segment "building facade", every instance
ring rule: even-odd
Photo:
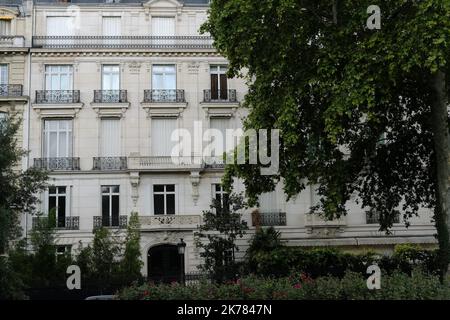
[[[240,128],[246,113],[240,106],[247,89],[243,79],[226,79],[227,61],[216,52],[208,35],[199,35],[199,27],[207,18],[208,0],[96,1],[90,0],[53,1],[23,1],[31,17],[24,19],[30,31],[22,31],[25,54],[16,56],[23,58],[23,74],[11,83],[22,83],[30,91],[30,103],[24,102],[24,147],[30,150],[26,165],[50,169],[50,187],[41,196],[41,210],[45,215],[52,209],[56,210],[59,250],[75,250],[80,242],[86,245],[92,241],[94,228],[104,226],[122,233],[132,212],[138,212],[141,224],[141,249],[144,275],[157,276],[178,272],[176,244],[182,239],[187,243],[184,261],[186,272],[195,271],[201,260],[194,244],[194,233],[202,222],[202,212],[209,209],[211,199],[225,196],[220,183],[223,172],[223,161],[213,155],[206,160],[201,151],[212,141],[206,131],[213,128],[220,132]],[[407,242],[434,245],[434,230],[430,212],[424,210],[408,228],[399,220],[389,236],[379,232],[376,217],[367,217],[362,209],[353,202],[349,205],[350,214],[337,221],[324,221],[307,213],[317,200],[314,188],[309,188],[290,201],[286,202],[280,184],[274,193],[261,195],[258,221],[259,225],[275,225],[289,245],[310,246],[340,246],[352,251],[373,248],[384,252],[391,250],[395,244]],[[201,148],[184,149],[174,156],[172,134],[176,129],[186,130],[186,136],[201,142]],[[248,240],[254,232],[255,217],[250,210],[243,215],[251,227],[246,237],[239,242],[244,253]],[[24,219],[24,230],[31,230],[34,219]],[[236,182],[236,191],[244,191],[243,186]]]

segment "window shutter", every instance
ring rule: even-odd
[[[175,36],[175,18],[171,17],[152,17],[152,35],[155,36]]]
[[[279,211],[277,197],[276,190],[272,192],[264,193],[260,195],[259,199],[261,212],[277,212]]]
[[[154,118],[151,123],[152,129],[151,131],[152,133],[151,139],[152,143],[152,156],[171,156],[172,150],[176,143],[171,141],[171,137],[172,133],[177,129],[177,119],[171,118],[164,119],[160,118]]]
[[[121,36],[121,17],[103,17],[103,36]]]
[[[211,74],[211,99],[213,100],[217,100],[219,96],[218,93],[218,74]]]
[[[120,137],[120,119],[102,119],[101,122],[101,143],[100,141],[101,155],[103,157],[116,157],[120,156],[121,152],[120,153],[121,148]]]
[[[220,74],[220,99],[223,100],[227,100],[228,91],[227,90],[227,76],[224,74]]]
[[[73,36],[74,34],[74,17],[47,17],[47,36]]]

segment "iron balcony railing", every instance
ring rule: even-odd
[[[180,89],[174,89],[170,90],[162,89],[154,89],[150,90],[144,90],[144,103],[185,103],[185,91]]]
[[[366,224],[379,224],[380,222],[380,216],[379,212],[372,213],[368,212],[366,212]],[[394,218],[393,224],[394,223],[400,223],[400,215],[396,215]]]
[[[204,90],[204,102],[214,102],[237,103],[237,94],[235,89],[223,90],[214,90],[206,89],[208,90]]]
[[[0,84],[0,96],[10,96],[15,97],[22,96],[23,94],[23,86],[20,84]]]
[[[127,97],[127,90],[94,90],[94,103],[126,103],[128,102]]]
[[[286,213],[284,212],[259,212],[257,211],[252,213],[252,225],[255,226],[286,226]]]
[[[93,162],[93,170],[102,170],[106,171],[113,170],[126,170],[127,168],[127,158],[125,157],[94,157]]]
[[[127,216],[125,215],[121,215],[119,216],[111,216],[107,217],[99,216],[94,216],[93,219],[93,223],[94,229],[100,228],[103,227],[113,227],[122,229],[127,227]]]
[[[62,157],[58,158],[34,158],[34,167],[54,171],[59,171],[57,170],[66,171],[71,171],[80,170],[80,158],[76,157]]]
[[[53,226],[58,229],[71,230],[79,230],[79,217],[77,216],[72,216],[68,217],[57,217],[56,220],[56,226]],[[49,221],[47,216],[45,217],[33,217],[32,220],[32,227],[35,228],[38,226],[40,221],[45,223]]]
[[[37,90],[36,93],[36,104],[59,104],[76,103],[80,103],[80,90]]]
[[[32,40],[32,46],[35,48],[57,48],[62,49],[66,48],[77,49],[128,49],[214,49],[212,37],[206,36],[34,36]]]

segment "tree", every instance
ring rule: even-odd
[[[130,218],[129,223],[127,228],[127,232],[124,252],[123,257],[120,263],[120,271],[122,275],[122,280],[129,283],[138,280],[142,277],[141,270],[143,263],[140,258],[141,257],[140,244],[140,232],[139,230],[140,226],[138,214],[136,212],[132,212]]]
[[[19,237],[21,233],[19,218],[20,214],[24,213],[31,214],[35,213],[36,205],[39,201],[37,194],[45,188],[45,182],[47,179],[47,172],[34,168],[30,168],[22,172],[19,165],[22,157],[27,153],[18,147],[17,138],[19,131],[21,121],[14,117],[11,118],[0,123],[0,146],[1,146],[0,159],[0,254],[7,251],[9,242]]]
[[[373,1],[330,0],[212,0],[209,19],[201,29],[212,34],[219,52],[229,60],[229,76],[244,76],[248,79],[249,91],[243,104],[250,112],[244,123],[245,129],[280,128],[280,161],[279,174],[272,176],[262,176],[258,165],[228,165],[224,181],[229,189],[234,178],[243,178],[251,206],[256,200],[258,194],[273,190],[275,185],[282,179],[287,199],[296,196],[309,184],[318,186],[317,191],[321,199],[319,206],[311,208],[311,212],[320,212],[329,220],[348,214],[345,205],[352,195],[356,195],[362,208],[372,214],[376,212],[380,214],[380,230],[389,231],[397,215],[402,214],[407,226],[409,217],[417,215],[421,207],[433,209],[440,250],[440,262],[441,276],[447,271],[449,258],[448,209],[448,117],[446,108],[450,88],[448,84],[450,45],[450,2],[437,0],[379,0],[378,4],[382,11],[381,30],[370,30],[366,24],[368,18],[367,9]]]
[[[246,222],[242,220],[242,215],[239,211],[245,207],[242,196],[233,194],[228,197],[224,197],[223,202],[217,199],[212,200],[211,210],[203,212],[203,219],[204,223],[199,227],[199,232],[196,233],[196,246],[201,249],[200,256],[204,259],[204,263],[201,267],[202,270],[211,273],[216,282],[221,283],[226,279],[236,276],[237,266],[235,259],[235,252],[239,250],[235,240],[242,238],[248,228]]]

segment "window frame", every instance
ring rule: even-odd
[[[74,69],[72,64],[47,64],[46,66],[45,64],[44,78],[44,82],[45,90],[50,91],[72,91],[74,87]],[[52,85],[52,81],[50,81],[50,87],[52,88],[49,88],[48,83],[49,76],[54,76],[52,75],[57,75],[59,79],[59,82],[58,89],[53,88]],[[61,89],[61,76],[63,75],[67,75],[70,80],[69,88],[67,89]],[[66,73],[61,71],[62,66],[63,67],[69,67],[69,72]],[[53,72],[49,71],[49,69],[54,68],[57,67],[59,71],[57,72]]]
[[[74,142],[73,118],[43,118],[42,143],[42,152],[43,158],[67,158],[73,157]],[[59,140],[60,132],[66,132],[66,146],[67,156],[62,157],[59,148]],[[50,142],[51,132],[57,132],[56,148],[56,152],[57,156],[53,157],[49,157],[51,144]],[[58,122],[58,126],[56,131],[49,129],[46,128],[46,123],[50,122]],[[71,129],[60,130],[60,121],[68,121],[71,125],[66,127]],[[70,138],[68,137],[70,132]]]
[[[65,226],[65,221],[68,216],[68,187],[66,186],[55,185],[53,186],[49,186],[47,190],[48,194],[47,195],[47,201],[48,205],[47,212],[47,217],[53,208],[54,207],[50,207],[51,199],[51,198],[55,198],[55,209],[56,227],[60,228],[64,228]],[[63,225],[60,225],[60,216],[59,218],[60,212],[60,198],[64,198],[64,221]],[[59,188],[63,188],[65,190],[62,192],[60,192]],[[54,188],[55,192],[50,191]]]
[[[156,216],[173,216],[177,215],[177,188],[176,184],[162,184],[156,183],[152,185],[152,189],[153,211],[153,215]],[[161,195],[163,196],[163,200],[164,210],[163,214],[158,214],[156,213],[155,196],[157,195]],[[173,195],[174,201],[173,205],[174,209],[174,213],[170,215],[167,211],[167,207],[168,200],[167,195]],[[165,190],[161,191],[155,191],[155,186],[163,186]],[[173,191],[167,191],[167,186],[173,186]]]
[[[102,226],[118,227],[120,223],[120,185],[115,185],[109,184],[111,185],[101,185],[100,187],[101,201],[101,208]],[[106,224],[103,220],[104,216],[103,199],[103,197],[108,197],[108,204],[109,208],[108,213],[108,221]],[[117,197],[118,202],[117,203],[117,225],[114,224],[113,211],[113,197]],[[104,192],[103,190],[104,188],[108,188],[108,192]],[[117,193],[116,192],[112,190],[117,187],[118,189]]]

